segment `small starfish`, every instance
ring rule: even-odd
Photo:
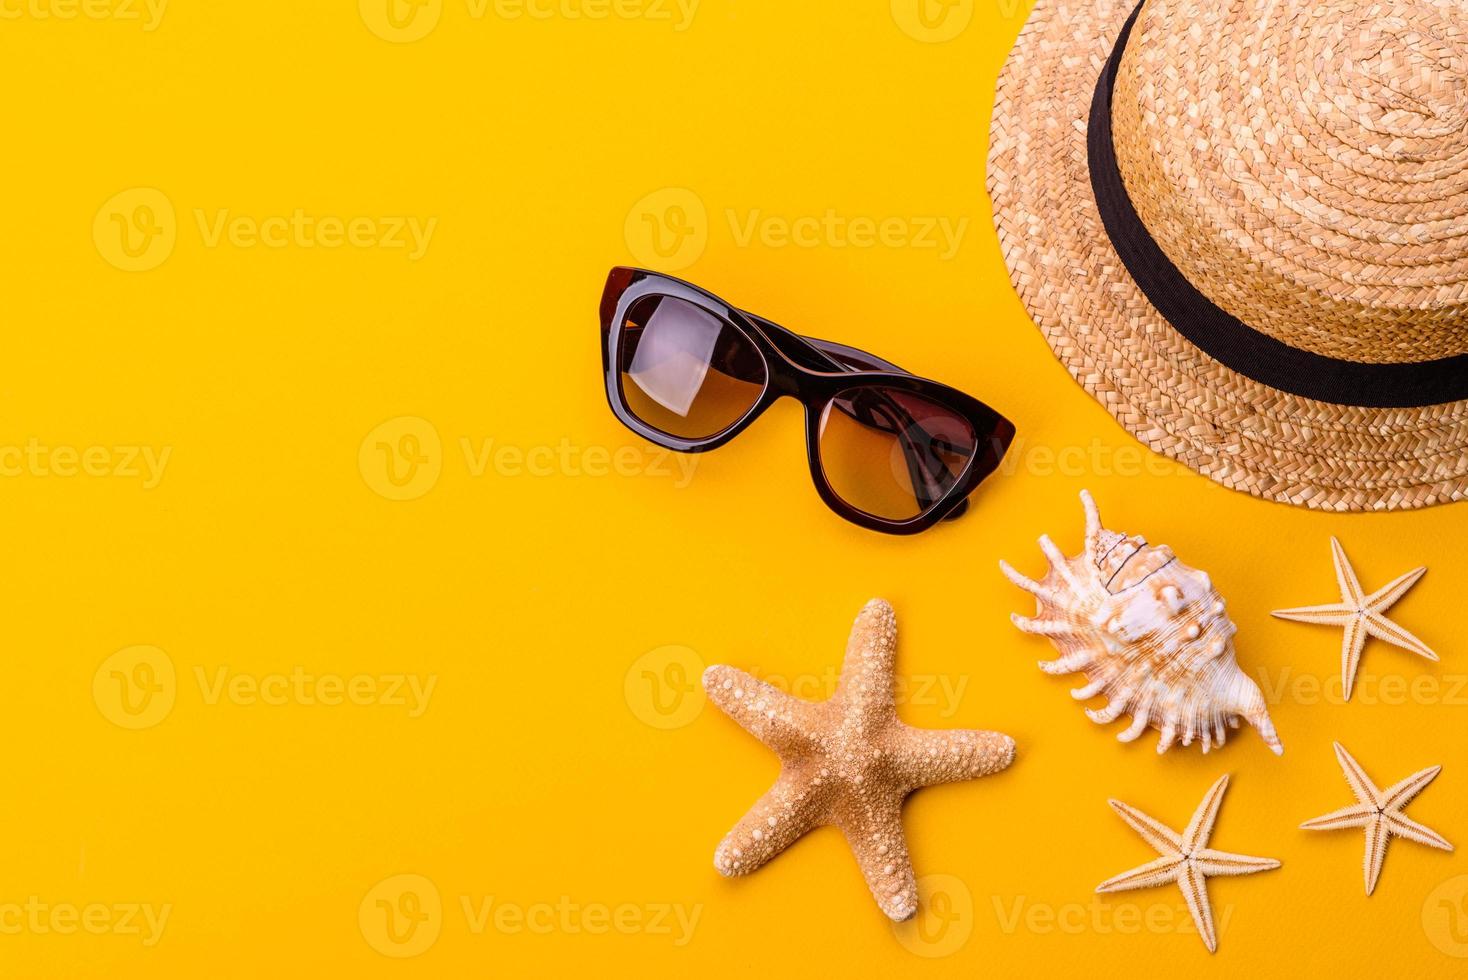
[[[1103,882],[1095,889],[1099,894],[1145,888],[1176,882],[1181,890],[1202,940],[1210,953],[1217,950],[1217,938],[1206,888],[1206,877],[1243,875],[1278,868],[1281,862],[1272,859],[1240,855],[1206,848],[1229,781],[1226,774],[1211,787],[1181,835],[1133,807],[1113,799],[1109,805],[1162,856],[1155,860]]]
[[[1335,743],[1335,752],[1348,781],[1359,802],[1306,822],[1300,826],[1308,830],[1334,830],[1365,827],[1366,846],[1364,862],[1365,888],[1368,896],[1374,892],[1383,864],[1387,846],[1392,836],[1398,836],[1440,849],[1454,851],[1453,845],[1435,832],[1405,816],[1401,810],[1441,772],[1441,766],[1433,766],[1422,770],[1384,790],[1377,788],[1357,762],[1340,743]]]
[[[1342,652],[1343,697],[1350,700],[1361,656],[1368,634],[1436,662],[1440,657],[1415,636],[1386,617],[1385,612],[1401,598],[1427,571],[1426,567],[1418,568],[1403,575],[1371,595],[1366,595],[1338,539],[1332,537],[1331,542],[1336,573],[1343,600],[1338,603],[1274,611],[1275,617],[1298,622],[1343,626],[1345,630]]]
[[[725,837],[714,857],[715,868],[727,877],[751,874],[812,829],[833,824],[843,832],[882,911],[897,922],[911,918],[917,910],[917,888],[899,812],[908,793],[925,786],[983,776],[1006,769],[1014,759],[1015,743],[1008,735],[984,731],[915,729],[898,721],[893,694],[896,641],[896,616],[888,603],[872,599],[859,614],[851,632],[835,696],[818,704],[797,698],[727,665],[709,667],[702,680],[712,702],[781,757],[782,770],[775,784]]]

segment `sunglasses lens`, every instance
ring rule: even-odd
[[[741,420],[756,403],[766,386],[768,371],[764,358],[749,337],[736,326],[690,303],[673,297],[651,296],[637,301],[630,309],[620,338],[621,393],[627,407],[640,421],[674,437],[691,440],[710,439]]]
[[[847,504],[872,516],[891,521],[909,521],[931,510],[960,480],[974,459],[978,439],[972,425],[960,414],[929,398],[899,389],[873,386],[850,389],[829,402],[821,416],[819,450],[823,473],[831,487]]]

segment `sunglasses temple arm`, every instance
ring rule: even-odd
[[[914,494],[924,510],[933,506],[947,494],[952,482],[952,475],[939,458],[911,436],[913,430],[922,426],[898,403],[886,395],[874,395],[882,410],[896,417],[890,425],[872,426],[886,431],[894,431],[902,447]],[[968,508],[965,498],[944,519],[950,520],[960,516]],[[872,425],[859,417],[857,422]]]

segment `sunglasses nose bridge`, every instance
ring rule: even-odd
[[[791,370],[782,370],[776,369],[771,375],[769,382],[769,389],[774,398],[793,397],[799,399],[802,393],[802,386],[796,373]]]
[[[766,350],[766,359],[769,372],[768,388],[774,398],[791,397],[807,405],[813,405],[821,399],[815,393],[822,388],[818,380],[827,371],[841,371],[841,366],[833,361],[829,364],[807,364],[779,346],[772,344],[773,350]]]

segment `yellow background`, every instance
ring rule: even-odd
[[[580,969],[644,975],[1093,971],[1460,972],[1468,949],[1468,906],[1454,942],[1444,905],[1468,894],[1464,858],[1396,841],[1375,897],[1362,894],[1360,833],[1305,834],[1298,823],[1351,801],[1329,746],[1340,738],[1383,784],[1438,762],[1445,772],[1408,812],[1461,844],[1468,840],[1462,509],[1350,517],[1309,513],[1240,496],[1145,453],[1058,366],[1009,289],[982,181],[994,78],[1026,14],[1019,0],[966,0],[923,21],[904,0],[812,3],[703,0],[689,21],[672,2],[426,3],[326,2],[170,3],[151,31],[142,3],[6,0],[0,33],[9,133],[0,256],[5,272],[1,447],[63,450],[43,463],[9,454],[0,487],[6,662],[0,905],[171,907],[163,935],[0,933],[0,961],[12,976],[520,976]],[[667,267],[786,325],[867,348],[980,396],[1017,422],[1022,439],[965,519],[913,540],[872,535],[832,516],[809,486],[798,409],[784,402],[731,447],[698,460],[691,481],[614,421],[602,397],[596,311],[606,269],[621,262]],[[852,616],[873,595],[898,608],[902,674],[963,689],[957,700],[912,688],[900,713],[918,726],[999,728],[1018,739],[1018,761],[1003,775],[916,795],[905,816],[918,874],[938,876],[944,913],[897,934],[878,913],[836,831],[818,832],[751,878],[725,882],[711,868],[714,845],[776,774],[771,754],[689,690],[701,664],[730,663],[816,691],[838,664]],[[1284,693],[1271,709],[1288,751],[1278,760],[1247,730],[1216,755],[1119,745],[1035,665],[1050,649],[1007,622],[1027,600],[996,572],[1001,556],[1038,573],[1040,532],[1078,547],[1081,487],[1095,491],[1109,525],[1165,543],[1213,575],[1238,621],[1240,662]],[[1222,949],[1207,956],[1172,889],[1094,898],[1093,885],[1151,856],[1105,804],[1116,796],[1180,827],[1214,778],[1233,773],[1215,845],[1283,860],[1281,871],[1211,884]],[[1419,563],[1433,568],[1395,614],[1444,656],[1438,666],[1373,642],[1352,704],[1311,693],[1339,673],[1337,632],[1270,619],[1270,609],[1335,600],[1327,540],[1339,534],[1371,589]],[[222,669],[246,679],[413,675],[436,686],[419,716],[387,696],[331,706],[292,692],[278,706],[205,690]],[[299,211],[315,220],[372,219],[337,248],[304,231],[251,245],[249,226]],[[790,243],[770,220],[819,217],[891,223],[875,245],[824,229]],[[395,216],[437,223],[421,256],[380,241]],[[125,728],[121,681],[151,683],[155,717]],[[968,222],[955,254],[923,245],[923,225]],[[159,480],[124,462],[126,446],[170,452]],[[1435,677],[1439,691],[1398,699],[1374,679]],[[418,931],[384,936],[385,910],[416,910]],[[690,937],[658,908],[699,916]],[[222,211],[245,231],[212,239]]]

